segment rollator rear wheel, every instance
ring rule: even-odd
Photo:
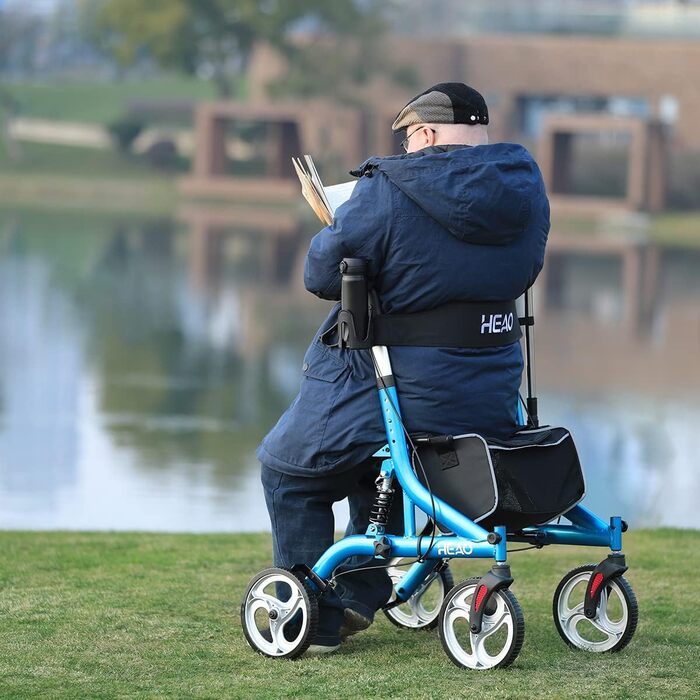
[[[440,571],[432,573],[418,590],[403,604],[383,611],[387,618],[395,625],[400,628],[417,630],[422,629],[433,629],[437,626],[441,607],[446,594],[454,587],[454,581],[450,568],[447,566]],[[398,566],[402,559],[398,558],[391,561],[392,566],[386,569],[395,587],[404,577],[407,570]]]
[[[502,589],[493,593],[483,616],[482,630],[477,634],[471,633],[469,619],[472,601],[480,584],[480,578],[471,578],[459,584],[449,592],[443,604],[439,621],[439,633],[442,644],[447,654],[457,666],[474,670],[485,670],[505,667],[511,664],[519,654],[524,640],[525,627],[523,614],[515,595],[509,589]]]
[[[245,593],[241,609],[241,623],[246,640],[253,649],[268,657],[293,659],[304,653],[309,646],[316,633],[318,622],[318,604],[316,595],[305,581],[288,569],[275,567],[263,570],[252,579]]]
[[[555,626],[561,637],[569,646],[591,652],[618,652],[629,643],[636,629],[638,617],[638,604],[632,588],[626,579],[620,576],[610,580],[601,595],[596,617],[591,620],[584,615],[584,598],[589,579],[596,567],[592,563],[570,570],[560,581],[553,598],[553,614]]]

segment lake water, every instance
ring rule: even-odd
[[[0,528],[236,531],[269,529],[254,448],[296,394],[305,347],[330,306],[304,291],[301,276],[304,253],[317,226],[293,212],[208,211],[191,206],[159,220],[49,212],[0,210]],[[545,272],[537,287],[537,372],[541,419],[572,429],[587,474],[587,505],[604,517],[619,513],[636,526],[668,525],[700,528],[700,467],[695,439],[700,417],[700,251],[603,241],[600,245],[556,244],[553,236]]]

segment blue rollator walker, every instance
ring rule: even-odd
[[[627,568],[621,549],[626,524],[618,515],[605,522],[580,504],[586,489],[572,438],[566,429],[539,425],[534,391],[532,289],[524,294],[524,317],[513,319],[524,328],[528,396],[519,406],[521,428],[509,441],[493,440],[474,434],[455,436],[408,435],[403,424],[387,346],[376,340],[392,336],[373,296],[368,295],[364,260],[345,259],[342,264],[342,298],[337,327],[340,347],[370,350],[388,443],[373,456],[383,459],[377,482],[377,494],[366,534],[348,536],[332,545],[314,565],[266,569],[251,579],[241,607],[242,626],[248,643],[264,656],[293,659],[304,653],[314,638],[318,617],[317,595],[334,583],[334,571],[352,556],[384,559],[395,589],[383,611],[396,626],[414,629],[437,627],[446,654],[460,667],[479,670],[509,666],[517,656],[525,639],[523,611],[509,588],[513,581],[507,558],[507,542],[526,543],[537,549],[550,544],[610,547],[611,553],[598,564],[581,565],[564,575],[553,597],[554,626],[570,647],[592,652],[617,652],[627,645],[636,630],[638,611],[635,595],[623,575]],[[454,584],[448,562],[454,558],[489,558],[495,560],[487,574]],[[403,494],[404,534],[399,536],[385,531],[397,479]],[[508,314],[479,315],[480,331],[512,331],[513,316]],[[427,526],[418,531],[416,509],[428,518]]]

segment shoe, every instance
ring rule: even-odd
[[[332,653],[336,651],[340,648],[340,644],[333,645],[311,644],[304,654],[304,656],[308,657],[321,656],[326,655]]]
[[[343,641],[350,636],[366,629],[372,624],[371,620],[363,615],[350,608],[344,608],[344,621],[339,631],[340,640]]]

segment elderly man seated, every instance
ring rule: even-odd
[[[364,258],[384,314],[424,311],[454,301],[506,301],[518,298],[534,281],[542,266],[549,227],[549,207],[540,171],[526,148],[512,143],[488,144],[488,110],[481,93],[461,83],[440,83],[419,94],[400,111],[392,127],[395,133],[405,131],[404,155],[368,159],[354,174],[360,178],[350,199],[337,210],[334,222],[312,238],[305,269],[305,288],[323,299],[340,300],[339,264],[344,257]],[[312,566],[334,540],[333,503],[348,497],[350,506],[349,533],[366,531],[379,464],[370,457],[386,440],[369,353],[345,351],[325,345],[320,337],[337,322],[337,303],[315,336],[304,357],[300,392],[257,450],[272,528],[274,565],[289,567],[300,562]],[[472,431],[495,437],[507,437],[515,430],[523,360],[518,342],[489,348],[392,347],[391,357],[405,424],[409,431],[458,434]],[[318,633],[309,652],[337,650],[342,637],[367,627],[391,595],[391,582],[384,568],[347,573],[321,597]]]

